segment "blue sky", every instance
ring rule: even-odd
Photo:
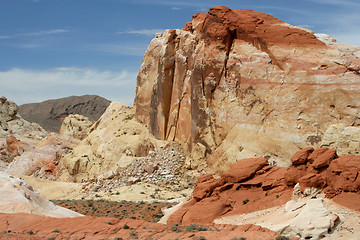
[[[169,0],[12,0],[0,0],[0,94],[20,104],[35,102],[74,95],[94,94],[100,95],[110,100],[132,104],[135,95],[136,77],[144,52],[156,32],[161,32],[165,29],[182,28],[195,12],[207,12],[211,6],[225,5],[233,9],[247,8],[268,13],[291,24],[306,27],[317,33],[327,33],[341,42],[360,46],[360,0],[354,0],[244,0],[229,0],[225,1],[205,0],[189,0],[183,1]]]

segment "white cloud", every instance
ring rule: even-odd
[[[34,36],[49,35],[53,34],[66,33],[70,31],[66,29],[53,29],[51,30],[41,31],[25,33],[19,35],[28,36]]]
[[[99,44],[95,46],[90,46],[86,48],[90,51],[96,51],[113,54],[120,55],[134,56],[138,56],[143,57],[146,50],[148,46],[148,44],[141,45],[131,44]]]
[[[181,8],[177,7],[173,7],[170,9],[175,10],[181,10]]]
[[[14,38],[12,36],[2,35],[0,35],[0,40],[5,39],[9,39]]]
[[[161,33],[165,31],[165,29],[143,29],[139,30],[135,30],[121,31],[115,33],[118,34],[135,34],[140,35],[153,36],[157,33]]]
[[[357,0],[354,1],[350,0],[306,0],[309,1],[314,2],[322,4],[329,4],[341,6],[356,7],[360,7],[360,2]]]
[[[6,71],[0,72],[0,81],[2,84],[1,94],[9,99],[13,100],[18,104],[43,101],[45,100],[75,95],[94,94],[102,96],[110,100],[123,102],[131,105],[135,96],[136,77],[137,73],[124,70],[116,72],[114,71],[101,71],[89,68],[67,67],[56,68],[43,70],[32,70],[16,68]]]

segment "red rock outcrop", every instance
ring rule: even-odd
[[[61,219],[28,214],[4,214],[0,213],[0,238],[3,239],[100,239],[154,239],[162,240],[175,239],[207,239],[211,240],[222,239],[230,239],[241,236],[249,240],[266,239],[274,239],[278,234],[265,228],[251,224],[237,226],[233,225],[222,225],[218,224],[210,226],[196,226],[191,228],[181,227],[174,229],[170,226],[138,220],[108,218],[82,217]],[[202,230],[197,230],[197,227],[202,227]]]
[[[135,118],[147,126],[152,134],[160,139],[175,140],[183,143],[189,152],[196,146],[204,148],[208,165],[215,171],[221,174],[239,159],[253,157],[267,157],[271,161],[284,161],[288,163],[292,153],[309,145],[315,148],[322,146],[325,131],[327,144],[338,143],[337,149],[344,149],[343,153],[357,154],[359,150],[358,140],[347,146],[341,142],[331,141],[342,134],[344,139],[352,139],[348,132],[359,133],[360,74],[356,67],[360,65],[360,47],[339,44],[329,36],[313,33],[309,30],[290,25],[267,14],[250,10],[232,10],[223,6],[210,8],[209,13],[199,13],[194,15],[192,21],[181,30],[169,30],[162,34],[157,34],[150,44],[145,54],[137,79],[136,97],[134,103],[136,110]],[[334,124],[342,124],[344,131],[328,131]],[[346,127],[352,127],[344,133]]]
[[[328,198],[335,198],[339,203],[355,210],[359,209],[358,204],[343,203],[344,201],[342,195],[354,194],[353,199],[360,199],[360,179],[358,176],[360,172],[360,155],[348,155],[337,157],[336,150],[322,148],[315,150],[312,148],[306,148],[295,153],[292,158],[293,163],[288,167],[272,167],[267,164],[265,159],[260,158],[256,159],[244,159],[235,164],[227,171],[223,173],[221,177],[216,179],[209,174],[199,177],[193,192],[193,198],[183,205],[172,215],[168,219],[167,224],[181,223],[186,225],[192,223],[211,224],[214,220],[221,217],[253,212],[266,209],[284,204],[290,200],[294,185],[299,182],[302,193],[309,188],[315,188],[322,189]],[[318,168],[318,162],[327,163]]]

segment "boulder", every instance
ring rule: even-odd
[[[315,150],[309,155],[308,160],[311,164],[315,161],[316,158],[324,153],[329,149],[325,147],[320,147],[322,148],[319,148]]]
[[[314,150],[314,148],[310,147],[302,149],[297,152],[291,157],[291,161],[293,165],[297,165],[302,164],[307,162],[309,156]]]
[[[235,183],[243,181],[253,176],[258,171],[269,164],[266,159],[264,158],[251,158],[249,159],[242,159],[238,161],[238,162],[231,166],[231,168],[222,174],[222,178],[227,182],[231,183]]]
[[[330,149],[321,154],[317,157],[316,158],[312,164],[312,166],[316,169],[325,167],[329,166],[330,162],[335,158],[337,157],[336,150],[337,149]]]

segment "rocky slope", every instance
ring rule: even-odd
[[[30,123],[23,119],[18,113],[18,107],[13,101],[9,100],[2,96],[0,99],[0,170],[4,169],[8,163],[12,161],[15,157],[19,156],[23,153],[35,147],[41,140],[45,138],[48,134],[41,126],[35,123]]]
[[[178,223],[187,225],[191,223],[204,224],[218,223],[237,224],[253,223],[288,236],[298,237],[302,239],[337,239],[341,237],[347,239],[356,239],[354,225],[359,226],[360,209],[358,204],[360,200],[360,180],[358,176],[360,172],[360,155],[347,155],[338,157],[335,149],[320,148],[315,150],[311,148],[306,148],[294,154],[291,160],[292,164],[288,167],[270,167],[265,158],[241,159],[228,170],[224,172],[220,178],[215,178],[210,174],[199,177],[191,198],[169,213],[164,220],[168,224]],[[337,203],[346,207],[337,207]]]
[[[82,96],[74,96],[51,100],[49,100],[39,103],[33,103],[21,105],[19,107],[19,112],[22,117],[28,121],[37,123],[49,131],[58,132],[60,128],[62,122],[65,117],[71,114],[79,114],[89,118],[91,121],[95,121],[103,114],[105,110],[109,105],[110,101],[99,96],[93,95],[86,95]]]
[[[174,140],[181,142],[198,163],[205,162],[216,172],[220,174],[239,159],[251,157],[264,157],[279,164],[288,165],[292,153],[309,145],[314,147],[327,146],[335,147],[343,154],[359,154],[360,112],[360,47],[341,44],[329,36],[322,34],[315,34],[309,30],[290,25],[267,14],[250,10],[231,10],[225,6],[211,7],[208,13],[199,13],[181,30],[168,30],[161,34],[157,34],[148,47],[138,74],[136,96],[134,103],[136,119],[147,126],[151,133],[159,139]]]

